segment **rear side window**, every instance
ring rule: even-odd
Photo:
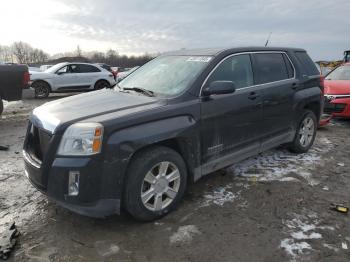
[[[81,73],[86,73],[101,72],[98,68],[94,66],[81,64],[80,66],[79,64],[80,72]]]
[[[233,81],[237,89],[250,86],[254,84],[252,68],[250,57],[250,55],[239,55],[230,57],[223,61],[215,70],[208,79],[207,83],[211,84],[209,83],[216,81]]]
[[[261,84],[278,81],[287,79],[291,78],[290,76],[282,53],[260,53],[254,55],[256,64],[255,65],[256,80],[257,84]]]
[[[298,61],[299,61],[301,65],[303,70],[303,74],[307,74],[309,76],[318,75],[320,74],[316,67],[314,63],[311,59],[306,52],[302,52],[298,51],[299,52],[295,52],[296,57]]]

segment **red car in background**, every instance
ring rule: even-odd
[[[336,117],[350,117],[350,63],[345,63],[335,69],[326,76],[324,83],[324,88],[325,102],[324,113],[331,114]]]

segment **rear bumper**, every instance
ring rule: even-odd
[[[54,161],[47,174],[43,171],[42,164],[35,161],[24,150],[25,173],[32,185],[59,205],[73,212],[86,216],[98,218],[106,217],[115,214],[120,214],[120,200],[116,194],[107,194],[112,190],[118,192],[111,182],[107,189],[101,178],[104,176],[100,161],[96,161],[89,158],[56,158]],[[69,177],[69,171],[80,172],[79,193],[77,196],[70,196],[68,193]]]

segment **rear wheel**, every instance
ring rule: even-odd
[[[309,110],[305,110],[304,114],[299,123],[297,131],[294,140],[290,145],[289,147],[292,152],[299,153],[306,153],[311,147],[312,146],[316,136],[316,130],[318,125],[316,116],[313,112]]]
[[[45,82],[41,81],[37,81],[32,84],[33,89],[34,87],[35,93],[35,97],[38,98],[47,98],[49,96],[50,92],[50,86]]]
[[[181,156],[175,151],[169,148],[156,146],[137,154],[130,164],[130,167],[127,173],[126,187],[124,189],[124,205],[127,211],[135,218],[142,221],[151,221],[159,218],[165,215],[175,208],[183,197],[185,191],[187,180],[187,171],[185,163]]]
[[[97,82],[96,83],[94,87],[95,90],[99,90],[105,88],[109,88],[110,86],[109,82],[104,80],[100,80]]]

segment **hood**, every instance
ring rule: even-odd
[[[105,90],[95,91],[62,99],[47,103],[34,109],[31,120],[35,125],[54,133],[59,125],[80,121],[90,118],[116,112],[135,112],[138,107],[141,110],[145,110],[149,107],[153,107],[160,101],[156,98],[130,93],[125,93],[113,90],[114,89],[103,89]]]
[[[350,80],[325,80],[324,83],[324,92],[325,94],[336,95],[349,95],[350,93]]]
[[[36,73],[30,72],[31,76],[30,74],[30,78],[33,82],[33,80],[42,79],[49,79],[55,76],[54,74],[42,72],[34,72]]]

